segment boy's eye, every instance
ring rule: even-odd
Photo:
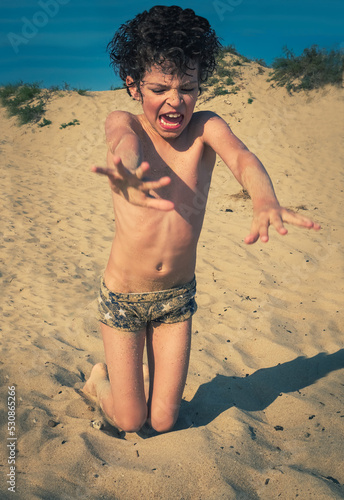
[[[191,93],[196,89],[194,88],[186,88],[179,90],[183,93]],[[165,89],[152,89],[152,92],[156,94],[161,94],[165,92],[167,90]]]

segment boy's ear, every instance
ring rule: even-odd
[[[130,95],[131,95],[133,99],[140,101],[141,100],[141,96],[135,84],[133,85],[134,80],[133,79],[131,76],[127,76],[126,79],[126,84],[129,89]]]

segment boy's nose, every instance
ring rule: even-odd
[[[172,89],[170,93],[169,92],[168,100],[170,104],[181,103],[183,100],[182,94],[176,89]]]

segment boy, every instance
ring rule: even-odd
[[[112,190],[116,231],[100,291],[99,310],[106,362],[95,365],[83,391],[97,400],[107,417],[116,427],[129,432],[138,431],[146,421],[159,433],[171,430],[176,421],[186,379],[190,352],[192,315],[196,310],[195,296],[196,286],[194,275],[197,243],[201,230],[210,181],[217,154],[221,157],[241,185],[249,192],[253,205],[253,221],[250,234],[244,240],[248,244],[268,241],[268,228],[271,223],[282,236],[287,233],[283,222],[318,230],[320,226],[306,218],[280,207],[269,177],[261,163],[232,132],[223,119],[211,112],[193,112],[202,83],[213,72],[220,43],[206,19],[196,16],[192,10],[178,7],[157,6],[140,14],[120,28],[109,45],[111,59],[126,84],[129,94],[142,104],[143,113],[137,116],[121,111],[114,111],[108,116],[105,126],[108,145],[107,168],[92,167],[92,171],[107,176]],[[142,363],[145,341],[147,345],[149,373],[143,371]]]

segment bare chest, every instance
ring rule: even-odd
[[[149,177],[154,180],[168,175],[172,182],[167,186],[159,190],[159,196],[169,199],[177,205],[181,203],[187,203],[191,201],[202,193],[207,196],[216,154],[209,148],[204,146],[203,142],[199,139],[195,139],[187,145],[181,142],[177,145],[160,147],[147,141],[143,146],[144,159],[150,163]]]

